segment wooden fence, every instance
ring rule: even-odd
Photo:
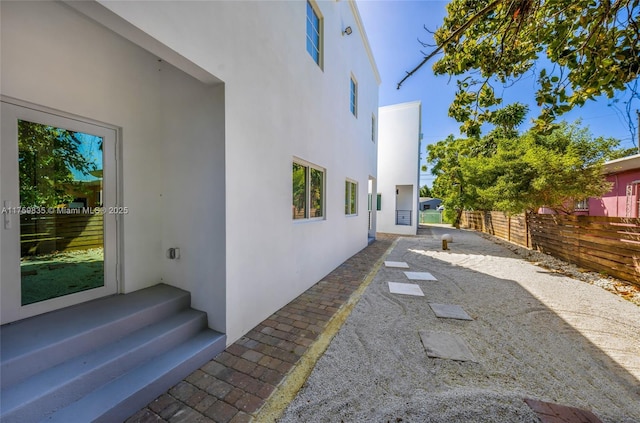
[[[462,227],[484,232],[525,247],[541,251],[588,269],[607,274],[640,286],[640,218],[618,218],[587,216],[570,216],[533,214],[509,216],[500,212],[464,212],[462,218]]]
[[[46,254],[54,251],[81,250],[92,248],[98,248],[103,246],[103,216],[99,214],[58,214],[28,215],[21,215],[20,224],[21,254],[26,255]]]

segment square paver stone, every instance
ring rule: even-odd
[[[429,305],[433,311],[436,316],[440,318],[444,318],[464,320],[473,320],[465,311],[461,306],[457,305],[445,304],[429,303]]]
[[[388,261],[384,261],[385,267],[400,268],[409,268],[409,266],[406,262]]]
[[[411,284],[392,282],[388,282],[389,289],[391,293],[396,294],[408,295],[415,296],[424,296],[424,294],[420,288],[417,284]]]
[[[437,280],[431,273],[427,272],[404,272],[407,278],[411,280],[418,280],[433,281],[437,281]]]
[[[459,361],[466,361],[477,362],[464,340],[458,335],[446,332],[439,332],[421,331],[420,336],[428,357],[448,359]]]

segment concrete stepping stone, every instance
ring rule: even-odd
[[[444,318],[464,320],[473,320],[465,311],[461,306],[457,305],[447,304],[429,303],[429,305],[433,311],[435,315],[439,318]]]
[[[388,282],[390,293],[397,294],[416,296],[424,296],[424,294],[420,288],[417,284],[411,284],[392,282]]]
[[[384,261],[385,267],[396,268],[409,268],[409,266],[406,262],[390,261]]]
[[[437,280],[431,273],[427,272],[404,272],[407,278],[411,280],[416,280],[433,281],[437,281]]]
[[[420,331],[420,337],[428,357],[447,359],[458,361],[466,361],[477,362],[464,340],[458,335],[446,332],[442,332]]]

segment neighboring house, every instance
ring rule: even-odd
[[[631,217],[635,218],[640,217],[640,154],[630,156],[605,162],[603,166],[607,181],[611,183],[611,190],[602,197],[596,198],[591,197],[574,204],[574,215],[580,215],[618,217]],[[555,211],[547,207],[543,207],[538,210],[538,214],[555,214]]]
[[[190,292],[192,308],[206,312],[209,327],[226,335],[227,346],[324,277],[330,271],[363,248],[376,230],[367,213],[367,194],[377,192],[377,138],[379,74],[354,0],[310,2],[201,2],[87,1],[1,2],[2,179],[0,193],[3,206],[18,205],[16,120],[27,119],[97,135],[104,139],[104,205],[124,212],[105,215],[105,285],[99,288],[22,307],[20,300],[20,257],[18,217],[5,214],[1,242],[1,324],[7,323],[116,293],[128,294],[162,283]]]
[[[416,234],[418,226],[419,168],[419,163],[421,139],[421,102],[417,101],[381,107],[379,111],[378,181],[379,203],[380,207],[377,213],[377,231],[386,233],[407,234]]]
[[[426,197],[420,197],[419,200],[419,209],[420,211],[429,210],[437,210],[440,205],[441,205],[442,201],[441,199]]]
[[[632,217],[636,218],[640,217],[640,154],[605,162],[604,167],[607,180],[613,184],[611,190],[600,198],[588,198],[588,214],[592,216],[627,217]]]

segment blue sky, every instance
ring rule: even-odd
[[[417,41],[431,42],[432,40],[424,28],[435,29],[440,26],[445,15],[447,1],[421,0],[412,1],[404,0],[357,0],[358,6],[382,80],[379,92],[379,104],[382,106],[416,100],[422,100],[422,122],[423,144],[421,158],[424,163],[426,144],[439,141],[451,134],[458,135],[459,124],[446,114],[455,92],[455,79],[450,80],[447,76],[434,76],[431,70],[433,60],[422,67],[418,72],[404,82],[399,91],[395,88],[406,72],[415,67],[423,58],[421,51],[429,51]],[[608,99],[589,102],[583,107],[566,114],[563,118],[570,122],[582,117],[583,125],[587,125],[595,136],[613,137],[622,140],[621,147],[628,148],[635,145],[626,122],[615,108],[608,105]],[[537,115],[534,99],[534,79],[526,78],[504,92],[505,103],[519,101],[530,105],[531,110],[530,117]],[[422,172],[420,185],[431,185],[434,177],[428,172]],[[525,129],[529,126],[528,122],[520,129]]]
[[[81,141],[79,148],[79,152],[91,163],[95,165],[96,169],[102,169],[102,152],[99,147],[100,145],[101,137],[96,136],[84,133],[76,133]],[[72,173],[76,181],[92,181],[100,179],[90,174],[86,174],[75,169],[72,169]]]

